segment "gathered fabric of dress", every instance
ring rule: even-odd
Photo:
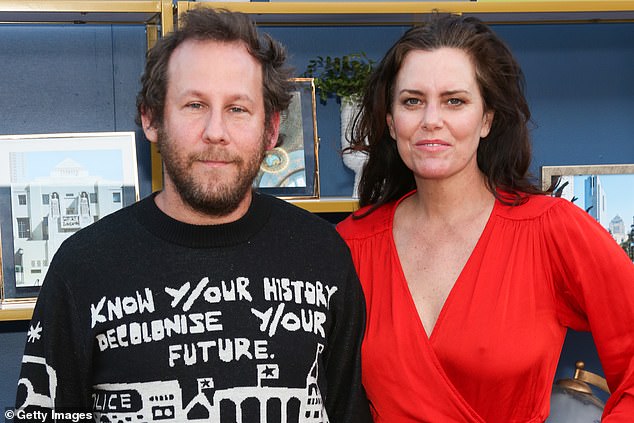
[[[364,218],[349,217],[338,225],[338,230],[349,245],[366,296],[367,324],[362,349],[362,377],[376,423],[441,422],[497,423],[542,422],[548,417],[551,388],[567,328],[592,332],[612,395],[604,410],[604,422],[633,422],[634,416],[634,265],[610,234],[582,209],[567,200],[545,196],[528,196],[520,206],[509,206],[497,201],[477,244],[451,291],[429,337],[423,327],[400,264],[393,237],[394,213],[401,200],[382,206]]]

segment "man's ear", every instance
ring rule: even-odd
[[[267,137],[266,148],[267,151],[273,149],[276,145],[279,135],[281,116],[279,112],[276,112],[271,115],[267,131],[265,135]]]
[[[142,126],[146,137],[150,142],[156,143],[158,139],[158,129],[153,126],[152,122],[152,118],[150,114],[144,111],[141,115]]]

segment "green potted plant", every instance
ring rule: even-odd
[[[358,98],[373,68],[374,62],[367,57],[365,53],[361,52],[337,57],[327,56],[320,56],[309,61],[307,68],[302,76],[312,78],[314,78],[315,87],[319,95],[321,102],[325,104],[329,96],[334,96],[341,100]]]
[[[314,79],[315,88],[319,95],[321,101],[324,105],[329,97],[334,96],[340,103],[342,160],[345,166],[351,169],[355,175],[352,193],[352,197],[358,197],[358,187],[362,169],[368,156],[363,152],[350,150],[350,141],[347,136],[350,130],[350,125],[354,117],[358,113],[360,97],[365,84],[373,69],[374,62],[362,52],[346,55],[339,57],[321,56],[309,61],[306,71],[302,76]]]

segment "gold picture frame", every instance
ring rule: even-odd
[[[254,186],[258,191],[287,199],[312,198],[319,198],[319,162],[318,158],[319,140],[317,132],[316,115],[315,87],[313,78],[293,78],[296,88],[293,92],[293,97],[287,111],[282,115],[280,127],[280,137],[275,148],[267,152],[261,165],[260,170],[254,181]]]

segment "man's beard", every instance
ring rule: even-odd
[[[254,180],[258,173],[266,151],[265,146],[266,142],[264,133],[261,138],[260,148],[246,160],[236,155],[232,155],[221,147],[211,144],[207,150],[203,152],[186,156],[180,155],[177,146],[162,127],[158,132],[158,145],[166,171],[170,178],[183,202],[196,211],[213,216],[225,216],[236,210],[252,186]],[[201,160],[230,161],[232,166],[238,167],[237,177],[232,180],[226,180],[196,181],[192,168],[194,163]]]

